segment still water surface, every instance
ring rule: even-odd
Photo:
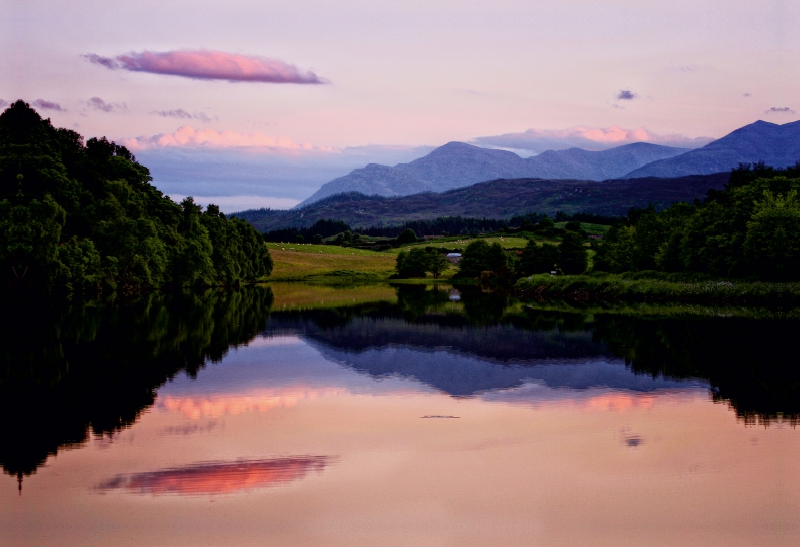
[[[713,318],[713,311],[663,315],[599,313],[526,306],[495,295],[421,287],[333,289],[277,285],[237,292],[150,299],[108,306],[39,307],[16,327],[17,352],[7,353],[3,381],[0,511],[0,545],[304,546],[597,545],[797,545],[800,541],[800,435],[795,426],[799,382],[790,351],[798,322],[790,319]],[[24,334],[35,325],[49,333]]]

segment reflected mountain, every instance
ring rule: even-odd
[[[595,387],[644,391],[673,388],[678,389],[697,384],[680,380],[631,374],[624,361],[609,350],[603,342],[594,342],[592,330],[566,331],[556,328],[540,331],[529,330],[509,324],[497,324],[471,328],[468,324],[437,316],[422,318],[412,324],[400,318],[382,317],[354,317],[345,324],[334,327],[321,327],[314,319],[313,314],[286,314],[277,312],[271,318],[266,332],[270,335],[299,335],[328,359],[377,378],[395,376],[413,378],[453,396],[471,396],[485,391],[518,387],[527,381],[536,380],[551,388],[584,389]]]
[[[14,318],[2,333],[2,353],[0,357],[0,462],[5,472],[17,476],[29,475],[62,448],[77,446],[87,441],[90,434],[101,435],[113,433],[133,424],[144,409],[153,405],[157,388],[180,372],[196,375],[206,362],[221,360],[230,348],[249,342],[264,328],[273,298],[270,288],[247,287],[237,290],[212,290],[201,292],[156,293],[132,300],[97,302],[66,302],[26,295],[5,299],[8,315]]]

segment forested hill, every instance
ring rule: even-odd
[[[554,214],[559,211],[567,213],[587,212],[613,216],[625,215],[632,207],[642,208],[652,204],[659,210],[677,202],[691,202],[704,197],[709,189],[721,190],[730,178],[730,173],[684,177],[672,179],[652,178],[600,181],[521,179],[489,181],[442,193],[425,193],[408,196],[390,198],[352,193],[333,196],[300,209],[294,209],[282,212],[269,211],[260,217],[256,214],[242,214],[262,232],[280,228],[309,226],[322,219],[339,219],[354,227],[362,227],[401,224],[405,222],[452,216],[504,219],[532,212]]]
[[[103,138],[84,141],[82,136],[71,130],[53,127],[49,119],[44,120],[24,101],[16,101],[0,115],[0,274],[4,286],[50,287],[116,289],[128,292],[148,287],[202,285],[227,285],[261,278],[271,273],[272,261],[260,235],[250,224],[238,219],[228,219],[213,205],[204,211],[189,198],[177,205],[152,185],[149,171],[125,148]]]

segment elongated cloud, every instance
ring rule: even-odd
[[[629,90],[620,90],[616,97],[619,100],[632,100],[638,96],[633,92]]]
[[[172,133],[160,134],[148,137],[144,136],[121,140],[123,144],[130,149],[136,151],[157,148],[196,148],[200,147],[221,149],[230,148],[259,148],[277,151],[292,151],[315,150],[329,151],[333,149],[322,147],[317,147],[308,142],[298,143],[288,137],[281,136],[273,137],[257,132],[249,133],[240,133],[228,130],[219,131],[212,129],[197,130],[187,124]]]
[[[9,102],[3,99],[0,99],[0,108],[2,108],[10,104]]]
[[[277,486],[301,479],[311,472],[321,472],[333,459],[326,456],[296,456],[274,459],[208,462],[173,468],[127,475],[117,475],[97,485],[95,489],[104,492],[119,490],[131,493],[161,495],[167,494],[190,495],[217,494],[228,494],[258,488]]]
[[[179,76],[196,79],[215,80],[225,80],[233,82],[290,83],[299,84],[322,84],[327,82],[311,71],[302,71],[295,66],[279,60],[258,56],[241,55],[217,51],[199,50],[185,50],[161,52],[154,52],[145,50],[111,57],[105,57],[95,54],[86,54],[81,57],[92,63],[114,70],[118,69],[139,72]]]
[[[765,111],[765,114],[778,113],[783,113],[796,114],[795,110],[792,109],[788,107],[772,107]]]
[[[95,110],[108,113],[118,111],[127,111],[127,107],[125,103],[106,102],[102,98],[98,97],[91,97],[86,103],[89,107]]]
[[[659,135],[644,128],[626,129],[616,126],[600,128],[577,126],[572,128],[561,130],[550,130],[530,129],[524,132],[481,137],[476,138],[473,142],[479,145],[530,151],[538,154],[549,149],[560,150],[572,147],[577,147],[589,150],[601,150],[636,142],[646,142],[668,146],[694,148],[701,147],[714,139],[707,137],[693,138],[678,134]]]
[[[35,107],[42,109],[49,110],[54,110],[63,112],[67,111],[58,103],[42,99],[38,99],[30,103]]]
[[[153,111],[150,113],[156,115],[163,117],[166,117],[182,119],[196,119],[208,123],[213,119],[212,118],[203,112],[197,112],[191,113],[181,108],[169,110]],[[217,119],[215,115],[213,120]]]

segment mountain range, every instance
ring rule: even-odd
[[[659,210],[679,201],[690,202],[697,198],[703,198],[710,188],[721,190],[730,178],[729,172],[715,174],[665,179],[657,178],[625,179],[598,181],[527,179],[502,179],[484,182],[439,193],[428,192],[405,196],[384,197],[353,192],[330,196],[300,209],[273,211],[263,215],[242,213],[241,217],[250,222],[260,231],[292,227],[307,227],[322,219],[336,219],[346,221],[351,227],[388,226],[416,220],[425,220],[448,216],[506,219],[531,212],[546,213],[552,216],[559,211],[569,213],[586,212],[605,215],[625,215],[631,207],[643,208],[651,204]]]
[[[634,143],[602,151],[589,151],[577,148],[558,151],[548,151],[533,157],[523,158],[510,151],[483,148],[460,142],[450,142],[413,161],[390,167],[372,163],[325,184],[315,193],[296,207],[301,208],[332,195],[349,192],[357,192],[367,195],[402,196],[426,192],[442,192],[489,180],[527,178],[592,180],[598,181],[623,177],[629,172],[655,161],[685,153],[689,149],[668,147],[646,143]]]
[[[646,143],[634,143],[600,151],[589,151],[577,148],[558,151],[551,150],[525,159],[509,151],[483,148],[460,142],[448,143],[415,160],[392,167],[372,164],[324,184],[317,192],[296,207],[301,208],[330,196],[350,192],[382,196],[404,196],[425,192],[442,192],[488,180],[530,178],[596,181],[654,177],[669,178],[725,172],[743,162],[755,162],[761,160],[774,167],[786,167],[800,160],[800,121],[780,125],[758,120],[698,149],[675,148]]]
[[[675,177],[698,174],[707,174],[727,171],[741,163],[754,163],[763,160],[766,165],[778,168],[785,168],[800,160],[800,121],[780,125],[760,120],[738,129],[727,135],[702,147],[671,158],[667,158],[654,161],[629,173],[625,178],[654,177]]]

